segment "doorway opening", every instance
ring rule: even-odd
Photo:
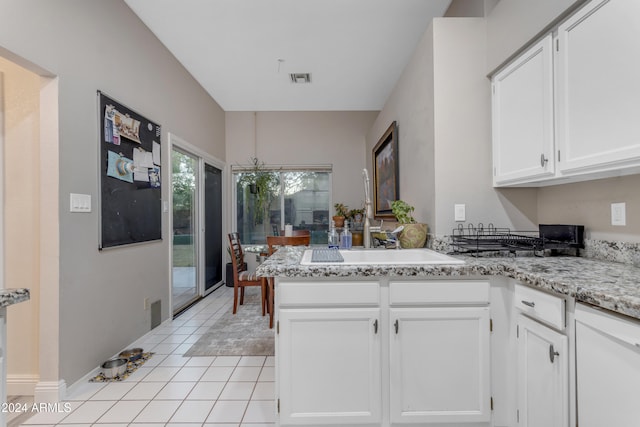
[[[222,163],[200,152],[197,148],[170,134],[171,156],[172,246],[171,244],[172,312],[174,317],[222,284],[223,246],[222,232],[223,220],[223,184]]]

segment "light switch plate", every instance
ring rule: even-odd
[[[611,203],[611,224],[614,226],[626,226],[626,203],[622,202],[623,203]]]
[[[454,207],[454,215],[455,221],[465,221],[466,219],[466,208],[465,204],[455,204]]]
[[[87,213],[91,212],[91,195],[83,194],[70,193],[70,212],[74,212]]]

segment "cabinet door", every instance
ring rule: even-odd
[[[640,3],[636,0],[593,0],[560,26],[558,31],[557,62],[558,142],[560,153],[558,167],[563,175],[585,172],[614,170],[640,164],[640,78],[640,57],[637,53],[640,36]]]
[[[637,388],[640,383],[640,322],[617,316],[613,316],[602,311],[579,305],[576,310],[576,342],[578,419],[580,427],[598,427],[605,426],[628,427],[637,427],[640,422],[640,393]]]
[[[519,426],[526,427],[568,427],[568,348],[567,337],[521,314],[518,318],[518,406]]]
[[[553,68],[552,37],[549,35],[526,51],[516,60],[492,78],[492,125],[494,176],[494,185],[506,184],[530,181],[534,179],[554,175],[553,82]]]
[[[325,424],[344,425],[362,423],[379,423],[381,419],[381,351],[379,323],[380,309],[283,309],[279,311],[279,329],[277,355],[280,408],[280,425],[315,424]]]
[[[490,384],[489,307],[457,308],[444,308],[390,309],[390,414],[392,423],[469,423],[488,422],[490,418]]]

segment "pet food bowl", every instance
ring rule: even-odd
[[[120,358],[124,358],[131,362],[135,361],[141,358],[143,353],[143,349],[141,348],[135,348],[131,349],[127,349],[121,352],[119,355]]]
[[[114,378],[122,375],[126,372],[128,360],[124,358],[119,358],[115,359],[109,360],[100,365],[103,371],[104,378]]]

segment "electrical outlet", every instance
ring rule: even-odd
[[[454,207],[454,220],[456,221],[460,221],[464,222],[466,219],[466,208],[465,204],[455,204]]]
[[[623,203],[611,203],[611,224],[614,226],[626,226],[626,203],[622,202]]]
[[[149,310],[150,306],[150,302],[149,298],[144,298],[144,311]]]

